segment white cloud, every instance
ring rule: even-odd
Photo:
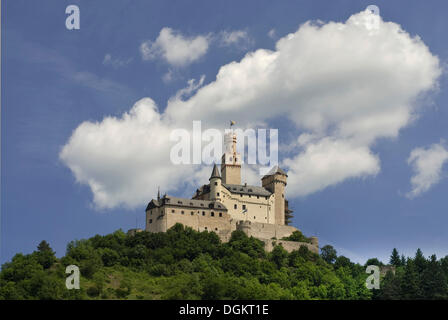
[[[171,127],[191,127],[192,121],[201,119],[204,127],[225,128],[228,119],[236,119],[240,128],[267,123],[274,117],[283,117],[292,123],[292,134],[296,135],[297,152],[283,162],[289,170],[289,197],[306,195],[350,179],[377,175],[380,169],[379,156],[372,153],[370,148],[379,138],[393,138],[416,117],[418,111],[416,99],[436,86],[441,72],[438,60],[418,37],[412,37],[395,23],[379,21],[378,30],[368,24],[371,13],[362,12],[352,16],[344,23],[331,22],[324,24],[305,23],[297,31],[278,40],[275,51],[261,49],[250,52],[239,62],[232,62],[221,67],[214,81],[190,92],[188,97],[179,94],[169,99],[165,112],[150,111],[158,121],[145,123],[145,128],[162,141]],[[135,139],[132,126],[139,122],[137,113],[133,122],[108,117],[91,132],[80,126],[66,146],[64,161],[69,164],[80,182],[90,184],[97,204],[98,193],[89,181],[102,185],[104,198],[112,197],[114,203],[142,204],[145,192],[149,198],[158,183],[168,192],[195,169],[189,168],[179,174],[175,166],[170,166],[166,150],[169,144],[158,145],[147,139]],[[110,133],[106,124],[110,122],[122,125],[127,133],[121,139],[111,139],[108,135],[122,130],[118,127]],[[89,158],[91,153],[101,153],[97,168],[91,168],[89,160],[81,160],[82,156]],[[135,156],[133,152],[117,153],[116,150],[126,149],[128,144],[139,150],[153,150]],[[110,167],[106,175],[95,172]],[[135,180],[143,181],[146,176],[145,184],[137,185]],[[156,46],[162,48],[162,41],[156,40]],[[154,43],[146,54],[152,55]],[[83,147],[77,151],[74,141]],[[141,166],[134,166],[137,157]],[[106,141],[111,144],[102,145]]]
[[[129,112],[124,114],[121,118],[107,117],[100,122],[95,123],[87,121],[78,126],[60,153],[60,157],[75,175],[77,182],[89,185],[94,197],[93,202],[100,208],[111,208],[121,205],[132,207],[146,202],[150,196],[156,195],[158,185],[164,190],[175,190],[180,187],[179,181],[188,181],[187,177],[193,174],[193,168],[180,166],[172,166],[169,161],[170,144],[169,137],[172,128],[163,122],[155,104],[151,99],[146,98],[137,102]]]
[[[127,65],[128,64],[132,61],[132,58],[127,59],[113,58],[111,54],[107,53],[104,58],[102,63],[107,66],[111,66],[116,69]]]
[[[268,32],[268,37],[272,39],[275,39],[276,37],[276,31],[274,28],[272,29]]]
[[[283,162],[290,170],[288,174],[289,180],[288,195],[299,196],[304,196],[337,184],[349,178],[354,178],[375,175],[380,171],[380,162],[377,156],[372,154],[368,147],[362,146],[352,145],[350,141],[339,140],[331,138],[324,138],[318,141],[306,144],[304,152],[291,159],[287,159]]]
[[[169,69],[171,70],[167,70],[169,71],[165,73],[162,77],[163,82],[167,84],[168,83],[172,82],[174,78],[174,74],[173,70]]]
[[[408,164],[413,167],[414,174],[411,179],[412,190],[406,195],[409,198],[413,198],[427,191],[441,180],[442,176],[442,168],[444,164],[448,162],[448,148],[445,146],[443,141],[437,144],[434,144],[427,148],[417,148],[413,149],[408,159]]]
[[[200,35],[193,37],[187,37],[169,28],[166,27],[161,30],[159,35],[155,42],[147,41],[143,42],[140,46],[140,50],[143,60],[152,60],[157,58],[161,58],[171,65],[173,66],[180,67],[188,65],[200,59],[207,52],[209,45],[209,36]]]
[[[233,31],[224,31],[220,33],[220,42],[221,46],[228,46],[235,45],[243,49],[246,49],[250,47],[254,43],[253,39],[249,36],[248,32],[244,30],[235,30]]]

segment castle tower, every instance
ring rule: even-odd
[[[281,169],[276,165],[269,173],[262,178],[262,186],[274,194],[274,204],[275,224],[285,225],[285,188],[287,184],[287,174]]]
[[[220,201],[221,197],[221,176],[219,172],[219,170],[216,164],[215,164],[211,175],[209,179],[210,183],[210,200],[215,201]]]
[[[232,131],[233,132],[226,133],[224,137],[224,143],[225,151],[222,157],[221,166],[222,178],[222,182],[226,184],[234,184],[241,185],[241,155],[236,151],[236,147],[237,141],[236,134]]]

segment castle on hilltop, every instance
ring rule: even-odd
[[[229,240],[232,232],[236,230],[243,230],[248,236],[252,236],[264,241],[266,250],[271,251],[274,245],[280,244],[288,251],[297,250],[301,246],[307,246],[311,251],[318,253],[318,241],[317,237],[311,237],[309,242],[300,242],[281,240],[299,229],[288,225],[292,212],[288,207],[288,202],[285,197],[285,190],[287,183],[287,175],[283,170],[276,166],[261,179],[261,187],[241,184],[241,167],[242,159],[236,148],[237,137],[233,131],[225,135],[224,142],[225,151],[222,156],[221,171],[215,163],[208,184],[199,187],[191,199],[174,197],[165,195],[161,198],[159,192],[156,200],[152,199],[146,207],[146,232],[165,232],[175,224],[180,223],[195,230],[214,232],[225,242]]]

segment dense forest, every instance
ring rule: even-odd
[[[448,299],[448,256],[437,261],[435,254],[426,259],[419,248],[413,258],[404,258],[395,248],[388,263],[394,267],[382,276],[379,290],[367,290],[366,285],[366,265],[384,266],[378,259],[370,259],[363,265],[353,263],[346,257],[337,255],[336,250],[329,245],[322,247],[320,255],[312,253],[305,246],[289,254],[279,245],[270,253],[265,252],[263,244],[260,240],[248,237],[240,231],[234,231],[229,243],[222,243],[214,232],[198,232],[178,224],[165,233],[151,233],[143,232],[130,236],[120,230],[105,236],[97,235],[89,239],[69,242],[66,255],[58,259],[46,241],[42,241],[32,254],[16,254],[11,261],[3,265],[0,274],[0,299],[356,299]],[[79,266],[81,274],[80,290],[68,290],[65,286],[65,267],[72,264]]]

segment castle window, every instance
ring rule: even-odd
[[[237,209],[237,204],[234,204],[234,209]]]
[[[216,231],[218,231],[218,228],[215,228]]]
[[[200,206],[204,206],[203,202],[202,204],[201,202]]]
[[[219,213],[219,217],[222,217],[222,213]]]
[[[246,205],[242,205],[242,209],[245,210],[246,210]]]
[[[182,209],[181,214],[184,214],[184,211]]]
[[[193,204],[194,203],[190,202],[190,205],[193,206]]]
[[[178,204],[182,204],[182,201],[178,201]]]
[[[191,215],[194,215],[194,213],[195,212],[191,211]]]
[[[282,194],[282,198],[284,198],[284,194]]]
[[[202,211],[202,215],[205,216],[205,211]]]
[[[259,199],[259,196],[257,194],[257,199]]]
[[[254,219],[256,219],[256,216],[254,216]]]
[[[152,219],[149,219],[149,223],[151,224],[152,223]]]
[[[216,182],[213,184],[216,186],[219,184]]]
[[[251,195],[249,195],[249,198],[251,198]]]
[[[211,212],[211,216],[214,217],[214,212]]]
[[[175,213],[175,210],[173,208],[172,213]]]
[[[243,194],[240,194],[240,197],[243,197]]]
[[[207,227],[205,227],[205,230],[207,230]]]
[[[218,191],[217,195],[219,198],[220,195]]]

